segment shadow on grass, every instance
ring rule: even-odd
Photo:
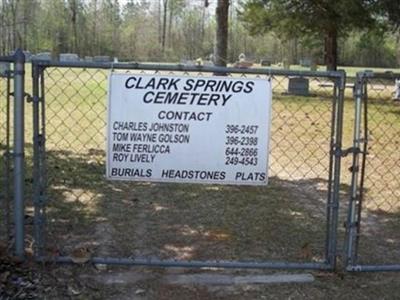
[[[390,211],[379,209],[365,209],[363,213],[360,236],[358,263],[363,264],[400,264],[400,209],[397,208]]]
[[[48,180],[47,231],[48,235],[46,248],[51,251],[55,249],[62,254],[69,254],[72,249],[84,245],[92,249],[96,256],[152,257],[182,259],[231,259],[250,260],[261,259],[303,261],[316,261],[323,260],[326,232],[326,214],[327,180],[319,178],[307,178],[300,180],[283,180],[272,176],[268,187],[262,187],[126,182],[109,181],[105,180],[104,152],[92,149],[85,155],[78,155],[69,151],[51,151],[47,152]],[[343,194],[349,190],[348,186],[342,185]],[[341,214],[344,218],[344,209]]]

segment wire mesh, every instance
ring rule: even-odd
[[[334,103],[337,95],[335,78],[315,75],[303,76],[308,80],[309,92],[303,96],[288,93],[289,76],[272,76],[273,91],[272,122],[269,175],[271,183],[266,187],[223,186],[183,184],[117,182],[105,180],[105,141],[107,82],[108,70],[48,66],[44,72],[44,89],[46,144],[46,168],[42,176],[46,176],[46,244],[42,245],[47,255],[73,255],[79,249],[94,256],[129,257],[153,257],[173,259],[201,260],[205,259],[236,260],[251,260],[324,261],[327,224],[327,208],[332,136],[332,118]],[[123,72],[193,76],[211,76],[211,73],[167,71],[117,70]],[[234,77],[270,77],[270,75],[227,74]]]
[[[1,212],[0,221],[0,240],[2,244],[1,247],[7,248],[2,250],[6,250],[10,249],[12,241],[12,172],[11,148],[12,146],[12,104],[10,98],[10,93],[12,92],[11,65],[12,64],[1,62],[2,67],[0,71],[0,206]]]
[[[383,264],[398,263],[400,259],[400,177],[400,99],[395,99],[396,77],[376,75],[366,78],[365,87],[367,102],[366,121],[367,138],[368,142],[365,169],[365,174],[361,220],[357,264]]]

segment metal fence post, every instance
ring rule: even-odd
[[[17,258],[24,259],[24,209],[24,132],[24,72],[25,56],[21,49],[17,49],[14,56],[15,60],[14,77],[14,154],[14,211],[15,233],[15,254]]]
[[[41,210],[40,187],[40,170],[39,145],[40,141],[39,126],[39,69],[38,65],[33,62],[32,65],[32,105],[33,119],[33,192],[34,214],[34,236],[35,244],[34,250],[35,256],[41,255]]]
[[[334,145],[332,145],[332,150],[334,158],[333,165],[334,165],[332,177],[332,194],[330,203],[328,203],[328,217],[330,221],[328,224],[329,228],[328,233],[328,241],[327,245],[328,257],[327,257],[329,265],[334,269],[336,266],[337,238],[337,229],[339,213],[339,199],[340,185],[341,163],[341,158],[343,127],[344,91],[345,93],[346,77],[344,70],[341,77],[336,81],[338,92],[335,107],[335,121],[331,124],[335,127],[334,138]]]
[[[353,264],[355,263],[355,253],[354,244],[356,232],[357,222],[356,218],[357,214],[357,204],[359,196],[358,193],[359,161],[361,137],[361,124],[362,106],[364,73],[358,73],[357,76],[355,88],[355,118],[354,122],[353,153],[353,160],[351,170],[352,174],[348,216],[346,226],[346,265]]]

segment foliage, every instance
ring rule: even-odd
[[[281,35],[281,39],[293,39],[294,37],[311,38],[314,40],[323,38],[325,45],[325,59],[329,68],[336,68],[337,60],[337,41],[338,37],[346,37],[351,30],[364,29],[386,28],[400,23],[400,8],[398,4],[392,4],[397,1],[382,0],[378,1],[348,0],[339,0],[335,1],[319,0],[250,0],[242,3],[241,16],[247,27],[252,34],[258,34],[273,30]]]
[[[0,54],[7,54],[17,46],[35,53],[49,51],[55,56],[60,53],[77,53],[80,57],[100,55],[115,56],[122,60],[178,62],[188,60],[194,60],[201,56],[205,60],[214,51],[216,27],[215,14],[215,1],[209,1],[210,5],[206,8],[203,1],[168,0],[165,8],[162,0],[0,0]],[[275,63],[286,61],[296,65],[301,59],[314,58],[317,63],[323,63],[324,53],[324,43],[321,24],[328,24],[322,12],[318,11],[319,18],[308,18],[311,0],[301,1],[290,0],[249,1],[231,0],[229,8],[228,63],[236,62],[240,53],[245,53],[246,59],[257,62],[262,59]],[[379,29],[368,30],[370,21],[358,24],[361,29],[353,29],[357,20],[356,9],[349,5],[355,1],[330,1],[314,0],[334,8],[338,7],[347,13],[334,14],[339,21],[351,22],[352,29],[341,25],[339,35],[339,53],[340,63],[348,65],[367,65],[395,67],[400,55],[396,41],[400,39],[398,31],[387,31],[395,28],[397,17],[395,9],[389,10],[398,1],[368,1],[374,4],[373,10],[382,17],[379,21]],[[277,5],[283,11],[275,11],[274,18],[266,18],[268,5]],[[163,19],[166,15],[165,30],[165,48],[162,47]],[[291,8],[284,5],[290,2],[299,5]],[[294,9],[301,9],[303,14],[295,15]],[[283,18],[285,12],[289,11],[291,18]],[[302,21],[313,29],[312,30],[300,25]],[[353,14],[351,20],[345,19],[348,14]],[[247,21],[251,17],[252,22]]]

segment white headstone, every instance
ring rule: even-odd
[[[8,73],[10,70],[10,63],[8,62],[0,62],[0,77],[7,77],[9,73]]]
[[[33,55],[31,59],[34,60],[50,60],[52,59],[51,54],[50,52],[43,52],[39,53],[38,53],[34,55]]]
[[[77,54],[73,53],[61,53],[59,56],[60,63],[61,62],[74,62],[79,61],[79,56]]]
[[[394,98],[392,99],[399,101],[400,101],[400,79],[396,79],[395,82]]]
[[[111,62],[111,60],[110,56],[94,56],[93,59],[94,62],[100,62],[98,63],[107,62]]]

